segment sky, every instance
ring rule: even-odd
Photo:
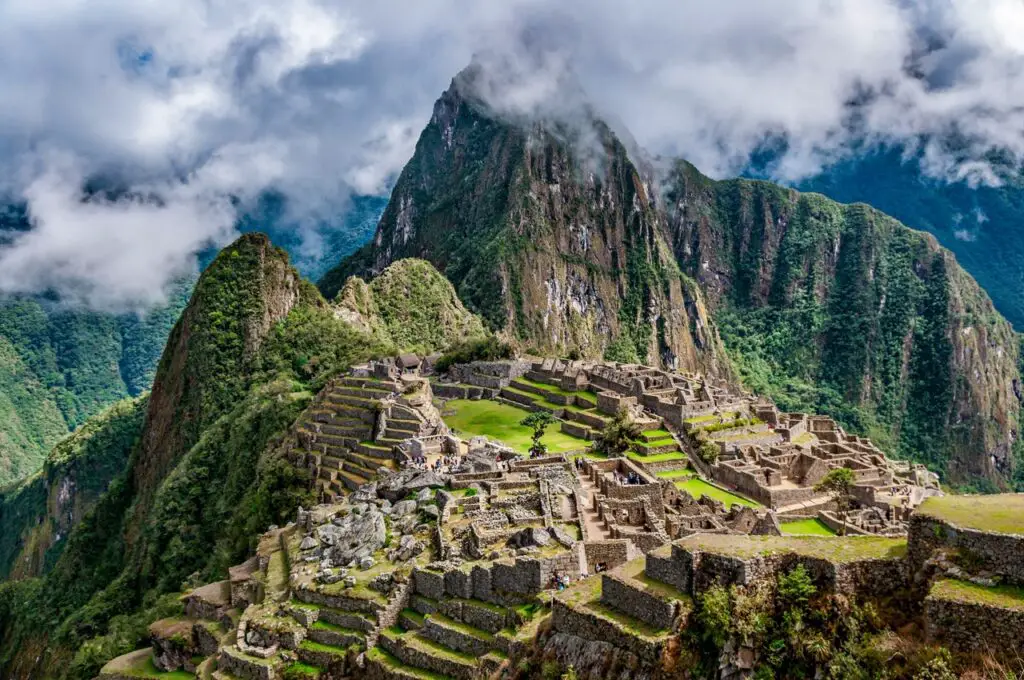
[[[652,155],[683,155],[712,177],[735,175],[762,144],[784,142],[786,151],[772,170],[779,181],[797,181],[865,146],[896,144],[915,150],[925,173],[948,181],[999,182],[984,159],[995,149],[1019,163],[1024,147],[1024,0],[592,0],[457,0],[405,1],[272,0],[7,0],[0,4],[0,193],[28,206],[32,228],[0,244],[0,294],[56,291],[71,302],[106,310],[139,309],[161,301],[171,280],[196,268],[195,252],[233,240],[236,212],[269,188],[285,193],[299,223],[337,217],[353,194],[384,194],[410,155],[437,97],[476,54],[496,55],[505,68],[495,74],[485,94],[498,109],[530,116],[573,112],[580,87],[597,111],[626,130]],[[98,177],[115,178],[125,198],[85,197],[82,184]]]

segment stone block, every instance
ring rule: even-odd
[[[413,571],[412,576],[416,593],[435,600],[441,599],[445,594],[445,578],[443,574],[418,568]]]

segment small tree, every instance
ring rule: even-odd
[[[557,421],[550,412],[545,410],[539,410],[529,413],[519,424],[532,429],[532,444],[530,450],[531,456],[539,456],[547,452],[547,447],[541,441],[547,427]]]
[[[814,487],[815,491],[830,493],[836,501],[842,524],[840,535],[846,535],[846,516],[852,501],[852,492],[854,484],[854,475],[851,469],[843,467],[830,470]]]
[[[633,421],[627,408],[623,407],[619,410],[614,418],[608,422],[599,435],[594,444],[595,450],[608,456],[617,456],[628,450],[633,440],[639,439],[643,429]]]

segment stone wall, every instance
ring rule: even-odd
[[[586,611],[572,608],[555,597],[552,606],[552,622],[556,630],[573,634],[583,639],[603,641],[635,654],[643,663],[653,666],[658,663],[662,654],[663,646],[661,642],[642,638]]]
[[[978,603],[963,602],[929,596],[925,601],[925,627],[927,638],[931,641],[945,645],[956,651],[991,655],[999,659],[1017,659],[1024,654],[1024,611],[1004,608]]]
[[[598,410],[603,413],[612,416],[616,415],[622,407],[635,405],[638,400],[634,397],[629,397],[610,391],[604,391],[597,394],[597,402]]]
[[[603,564],[609,569],[619,566],[634,558],[639,553],[627,539],[618,539],[618,540],[588,541],[583,544],[583,553],[587,569],[587,573],[592,574],[596,573],[596,565]]]
[[[691,592],[698,594],[715,585],[735,585],[746,586],[761,580],[774,579],[779,573],[787,573],[799,565],[805,568],[819,588],[825,591],[860,598],[873,598],[884,597],[905,589],[910,582],[906,562],[901,558],[869,559],[840,563],[835,563],[825,559],[790,553],[771,554],[744,559],[736,556],[695,551],[689,556],[693,571],[690,578]],[[674,555],[673,559],[681,568],[686,569],[686,558]],[[678,583],[685,584],[686,579],[685,575],[679,577]]]
[[[982,568],[1000,574],[1007,583],[1024,585],[1024,537],[1007,534],[987,533],[972,529],[960,528],[950,523],[915,513],[911,518],[909,531],[908,550],[911,567],[917,572],[936,550],[943,547],[966,552],[975,560],[980,560]]]
[[[601,602],[615,610],[645,622],[658,629],[672,629],[679,614],[678,602],[666,600],[633,587],[619,579],[616,574],[602,574]]]

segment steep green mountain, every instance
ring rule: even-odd
[[[536,124],[528,127],[506,123],[474,95],[480,71],[472,66],[460,74],[435,105],[432,118],[418,140],[414,156],[401,173],[372,242],[322,278],[320,288],[329,299],[338,292],[349,275],[378,273],[395,260],[413,256],[433,262],[452,283],[468,309],[481,315],[492,329],[504,329],[527,347],[543,351],[576,351],[595,358],[604,354],[712,373],[726,371],[718,337],[695,282],[681,273],[664,238],[653,186],[609,128],[594,120],[594,139],[571,141],[572,132]]]
[[[999,311],[1018,329],[1024,329],[1024,231],[1020,228],[1024,220],[1024,177],[1010,169],[1003,172],[1000,186],[971,186],[965,182],[946,182],[922,176],[916,156],[906,157],[904,150],[898,148],[864,154],[825,169],[822,173],[801,183],[797,188],[819,192],[842,202],[866,202],[895,217],[912,228],[931,232],[946,247],[953,251],[961,264],[987,291]]]
[[[166,304],[142,314],[114,315],[69,308],[58,301],[38,296],[0,299],[0,487],[38,472],[50,447],[93,415],[120,399],[137,396],[151,387],[158,362],[171,329],[184,308],[197,278],[193,276],[174,285]],[[369,239],[387,199],[359,195],[339,219],[310,226],[289,221],[287,199],[268,192],[254,209],[241,217],[237,227],[243,232],[267,230],[274,241],[296,256],[301,272],[314,278]],[[8,234],[29,229],[24,207],[9,205],[0,208],[0,245]],[[206,265],[213,254],[201,258]]]
[[[421,351],[450,345],[457,342],[482,338],[487,334],[480,319],[466,310],[450,282],[425,260],[405,259],[391,264],[368,284],[363,279],[354,276],[348,279],[333,302],[336,311],[346,322],[379,338],[382,343],[406,349],[417,349]],[[423,303],[410,307],[408,299],[419,299]]]
[[[64,308],[57,303],[35,298],[9,299],[0,304],[0,486],[33,473],[40,468],[48,450],[61,438],[111,403],[129,396],[137,396],[151,384],[156,364],[170,328],[183,308],[192,281],[184,281],[177,286],[167,304],[142,315],[114,315]]]
[[[467,307],[482,314],[493,328],[504,328],[526,346],[626,360],[645,359],[688,369],[727,372],[718,341],[719,329],[745,382],[784,405],[828,412],[853,431],[871,435],[893,452],[927,462],[957,482],[982,479],[986,485],[1011,478],[1020,410],[1017,336],[978,286],[934,239],[864,205],[845,205],[764,182],[741,180],[714,183],[681,160],[655,184],[600,121],[590,121],[594,135],[573,133],[559,126],[506,120],[474,95],[478,71],[471,67],[441,96],[409,162],[400,177],[372,241],[319,282],[324,293],[332,296],[348,273],[374,272],[401,257],[420,257],[433,263],[449,277]]]
[[[0,677],[93,678],[103,662],[137,647],[147,638],[146,625],[181,608],[175,594],[187,581],[224,579],[228,567],[244,559],[265,527],[292,519],[297,505],[312,503],[309,475],[288,461],[288,430],[325,381],[354,363],[399,350],[350,325],[289,265],[287,255],[262,235],[248,234],[221,252],[200,278],[187,307],[172,332],[142,415],[133,404],[117,408],[57,448],[54,459],[78,460],[75,470],[102,453],[85,442],[109,441],[103,449],[109,461],[133,433],[131,417],[142,423],[136,446],[131,447],[126,466],[97,473],[115,472],[106,490],[72,529],[61,550],[47,553],[42,576],[0,584]],[[46,483],[29,481],[4,498],[0,527],[5,555],[35,555],[46,528],[18,540],[34,517],[49,519],[46,490],[64,485],[67,479],[46,477]],[[454,300],[451,288],[416,285],[406,289],[381,286],[382,294],[393,291],[396,319],[413,318],[413,310],[434,309],[422,322],[438,326],[459,315],[436,299]],[[444,282],[422,262],[396,266],[397,273],[414,271],[430,281]],[[462,319],[460,327],[482,327],[480,320]],[[427,340],[425,352],[444,348]]]
[[[0,580],[38,576],[51,567],[63,550],[69,532],[94,505],[113,479],[122,473],[141,431],[147,403],[146,396],[119,402],[91,418],[73,434],[62,440],[48,455],[43,469],[16,485],[0,491]]]
[[[1014,446],[1019,428],[1019,339],[979,286],[930,235],[909,229],[879,211],[862,204],[843,205],[816,194],[804,194],[765,182],[746,180],[713,182],[680,160],[667,179],[666,210],[672,245],[683,268],[698,278],[714,306],[724,338],[749,385],[776,398],[784,408],[812,407],[832,414],[852,430],[867,433],[892,452],[924,461],[961,482],[972,478],[1007,479],[1012,475]]]

